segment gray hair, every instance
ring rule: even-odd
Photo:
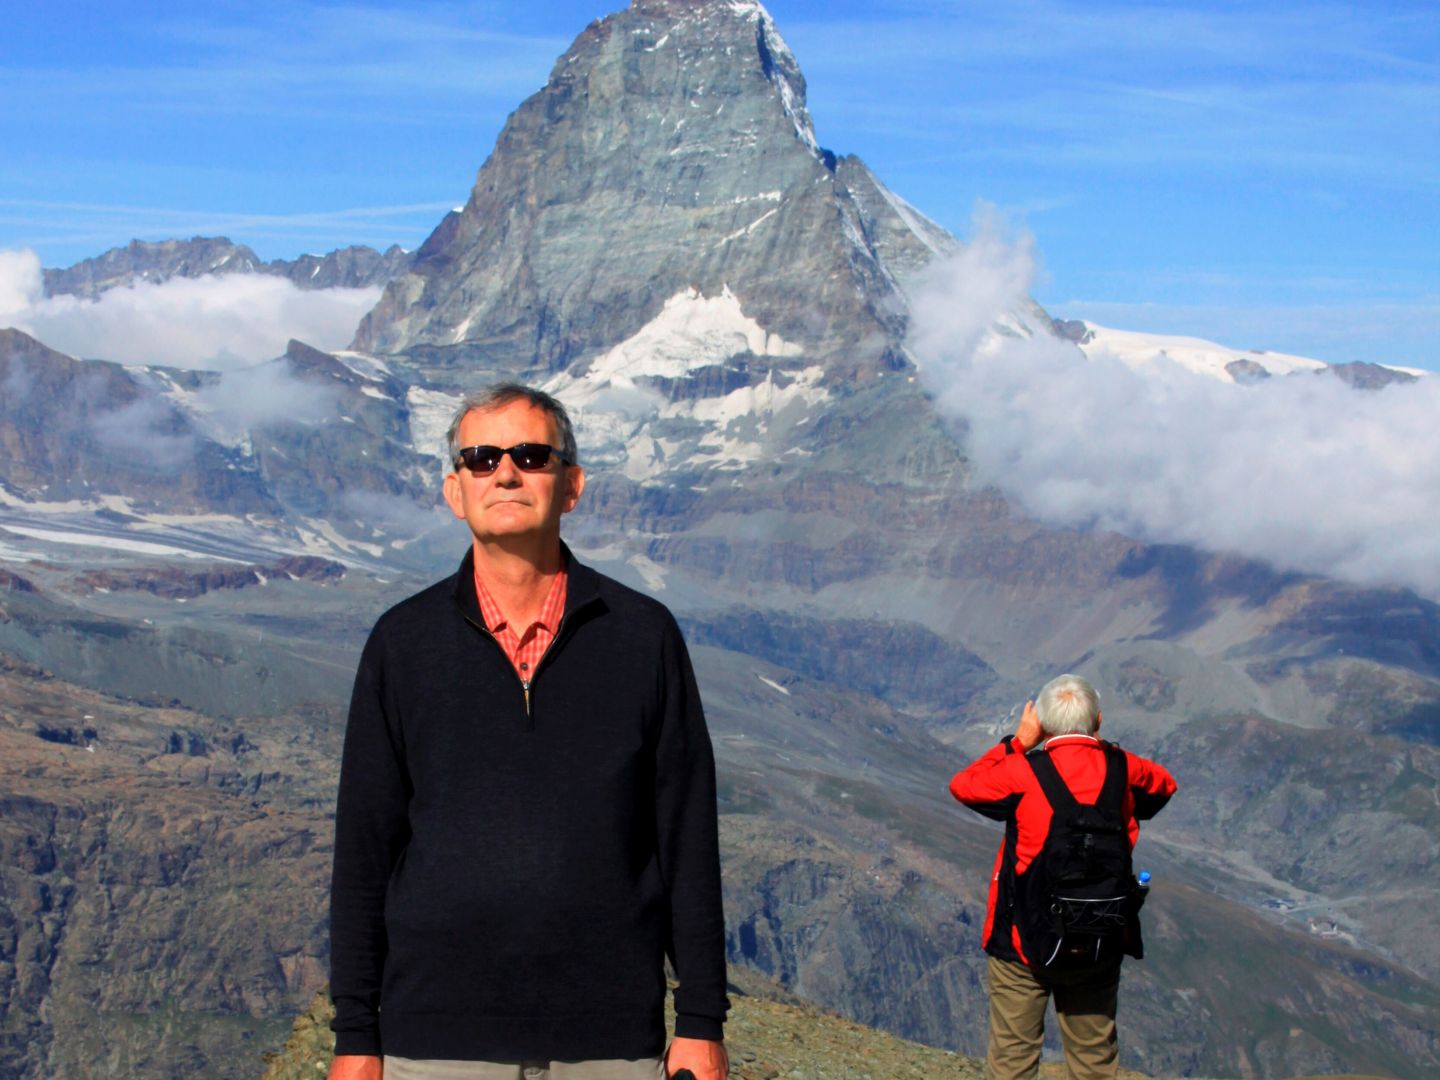
[[[564,406],[553,396],[538,389],[514,382],[503,382],[465,395],[455,412],[446,432],[447,461],[453,466],[460,450],[459,432],[463,419],[472,412],[484,412],[498,409],[517,401],[524,401],[548,414],[554,422],[560,439],[559,451],[570,464],[578,464],[578,449],[571,420]]]
[[[1091,734],[1097,729],[1100,712],[1100,697],[1094,687],[1084,678],[1071,674],[1063,674],[1049,681],[1037,695],[1036,708],[1041,728],[1047,736],[1076,733]]]

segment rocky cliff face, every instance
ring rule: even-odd
[[[295,723],[282,735],[266,725],[227,727],[186,709],[150,709],[62,682],[42,670],[0,659],[0,745],[8,774],[0,800],[0,1005],[7,1019],[0,1037],[0,1074],[13,1077],[92,1076],[255,1075],[261,1051],[282,1036],[298,999],[324,980],[323,909],[314,900],[328,865],[329,836],[319,809],[305,809],[307,794],[320,806],[338,734]]]

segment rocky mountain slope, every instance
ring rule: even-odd
[[[979,924],[997,834],[948,800],[948,776],[1014,724],[1015,708],[1057,669],[1080,669],[1103,688],[1107,735],[1173,766],[1183,793],[1142,838],[1141,858],[1157,873],[1147,960],[1125,979],[1125,1062],[1159,1074],[1264,1075],[1348,1071],[1419,1077],[1440,1067],[1440,916],[1431,906],[1440,817],[1440,609],[1406,591],[1349,588],[1230,557],[1034,522],[970,476],[965,438],[940,422],[905,348],[913,273],[956,244],[851,160],[820,148],[797,64],[764,8],[747,0],[642,0],[585,30],[503,132],[462,212],[446,217],[341,353],[295,344],[271,363],[238,375],[74,361],[15,331],[0,333],[0,619],[4,888],[0,895],[0,1072],[29,1077],[83,1072],[96,1061],[132,1076],[243,1075],[323,982],[326,849],[342,709],[362,635],[385,606],[455,565],[465,536],[437,507],[440,434],[461,388],[513,375],[545,384],[574,409],[589,485],[567,533],[580,557],[668,602],[690,636],[720,759],[730,961],[848,1019],[974,1055],[984,1039]],[[1043,312],[1024,310],[996,333],[1049,333]]]
[[[189,240],[150,242],[135,240],[123,248],[116,248],[66,268],[46,268],[43,273],[45,296],[73,295],[92,300],[108,289],[133,285],[140,281],[157,285],[173,278],[193,278],[211,275],[253,273],[284,277],[302,289],[345,287],[352,288],[383,284],[408,268],[412,255],[395,245],[381,253],[364,246],[352,246],[319,256],[306,254],[295,259],[263,261],[248,247],[225,238],[195,237]]]

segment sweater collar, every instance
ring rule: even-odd
[[[599,574],[575,558],[562,540],[561,547],[569,576],[564,616],[600,599]],[[474,549],[468,545],[456,576],[452,579],[451,594],[456,604],[467,618],[481,626],[485,625],[474,586]]]

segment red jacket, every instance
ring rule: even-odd
[[[985,951],[1002,959],[1026,963],[1010,909],[1014,874],[1023,872],[1045,844],[1052,812],[1032,769],[1007,738],[953,778],[949,788],[955,798],[980,814],[1006,824],[1006,832],[991,879],[987,914],[982,939]],[[1044,744],[1064,782],[1081,804],[1094,804],[1105,778],[1105,757],[1100,740],[1090,735],[1073,734],[1050,737]],[[1164,767],[1126,751],[1127,782],[1123,808],[1132,848],[1139,833],[1138,821],[1154,817],[1176,791],[1176,782]]]

